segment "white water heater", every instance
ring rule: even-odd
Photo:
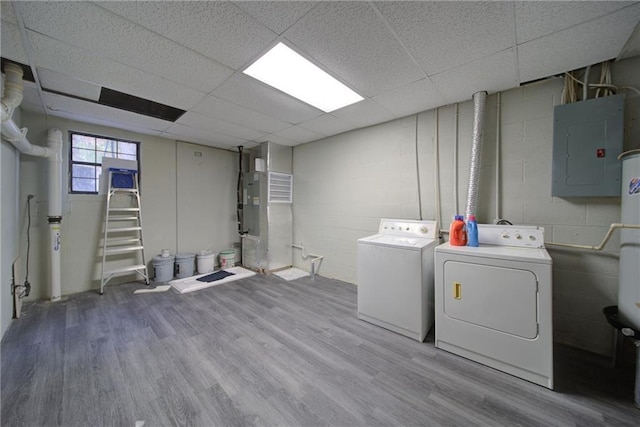
[[[622,228],[621,233],[621,242],[619,266],[618,314],[621,322],[639,331],[640,329],[640,229],[634,229]],[[640,224],[640,149],[623,153],[619,157],[622,161],[621,221],[624,224]]]

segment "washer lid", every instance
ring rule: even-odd
[[[389,246],[403,249],[418,250],[437,242],[437,240],[424,238],[401,236],[386,234],[378,234],[370,236],[358,240],[358,243],[381,246]]]

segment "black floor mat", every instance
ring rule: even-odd
[[[197,281],[206,282],[211,282],[219,280],[229,276],[231,276],[235,274],[233,273],[222,270],[221,270],[208,275],[198,278]]]

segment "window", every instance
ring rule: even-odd
[[[97,194],[99,189],[99,180],[102,170],[102,161],[103,157],[108,157],[138,161],[138,170],[140,170],[139,157],[139,142],[128,141],[93,135],[71,132],[70,155],[70,192],[74,193]]]

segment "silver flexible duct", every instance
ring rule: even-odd
[[[487,92],[477,92],[473,95],[474,113],[472,140],[472,148],[470,166],[470,170],[467,199],[465,214],[466,218],[476,214],[479,187],[480,171],[482,152],[482,145],[485,109]]]

